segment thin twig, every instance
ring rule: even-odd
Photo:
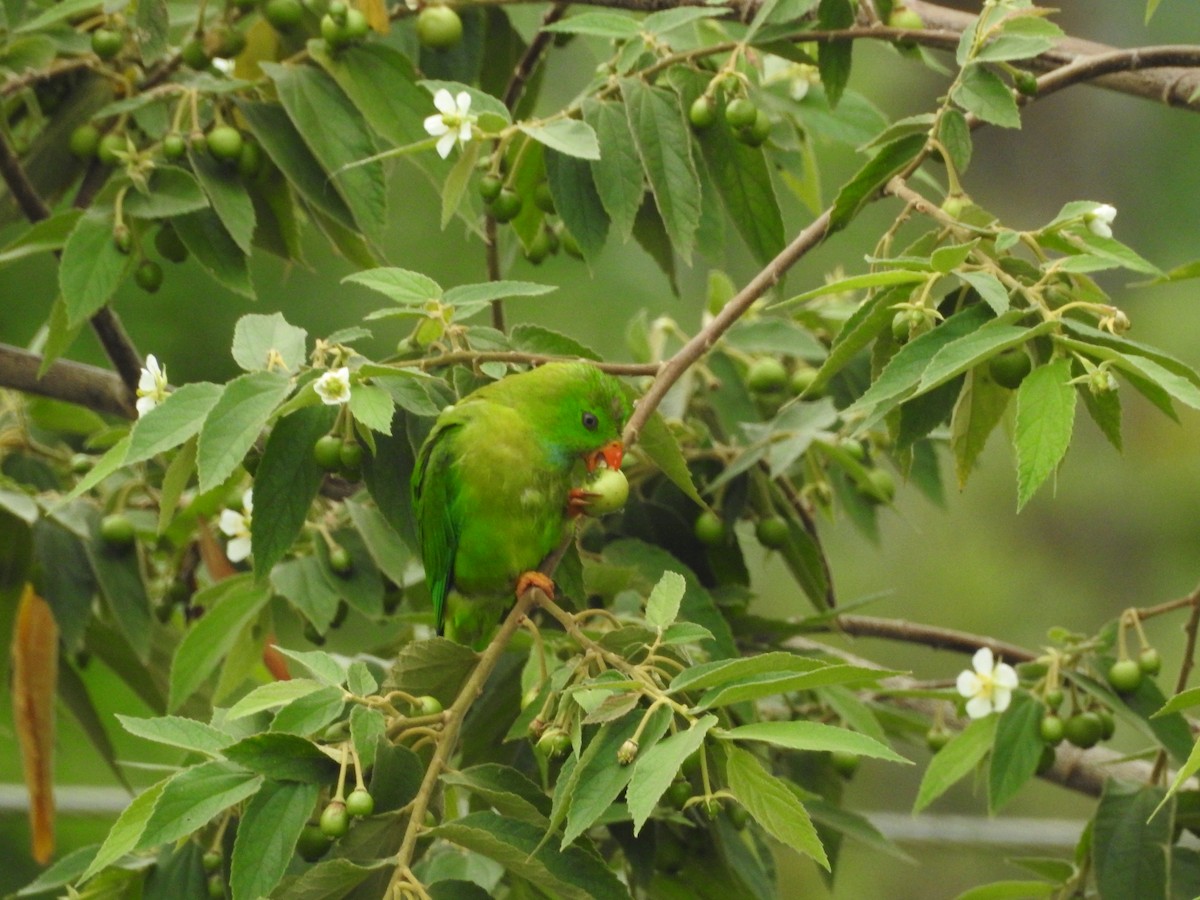
[[[829,623],[829,630],[856,637],[876,637],[922,645],[934,648],[970,654],[984,647],[990,648],[996,655],[1010,662],[1028,662],[1037,659],[1039,654],[1020,646],[982,635],[898,619],[846,614],[838,616]]]
[[[1175,694],[1179,694],[1186,689],[1191,672],[1195,664],[1195,653],[1197,641],[1197,634],[1200,629],[1200,585],[1193,592],[1183,599],[1192,609],[1184,628],[1185,636],[1184,653],[1175,687]],[[1165,748],[1160,748],[1155,759],[1153,771],[1148,781],[1152,784],[1158,783],[1165,772],[1167,757]],[[1184,605],[1179,601],[1172,601],[1178,605]]]
[[[42,378],[37,377],[43,362],[42,356],[5,344],[0,344],[0,383],[13,389],[81,405],[94,411],[134,419],[137,415],[130,393],[121,379],[109,371],[85,364],[58,359],[51,364]]]
[[[0,133],[0,174],[22,213],[32,224],[50,217],[51,212],[49,208],[27,176],[19,160],[5,136]]]

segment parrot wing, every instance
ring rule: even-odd
[[[454,469],[454,441],[462,425],[452,419],[439,423],[422,447],[415,466],[412,483],[413,499],[427,582],[433,604],[438,635],[443,633],[446,610],[446,598],[452,586],[454,561],[459,543],[459,529],[452,515],[457,493],[457,474]]]

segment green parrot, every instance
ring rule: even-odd
[[[573,518],[587,506],[587,492],[575,486],[602,461],[616,471],[623,457],[621,432],[631,407],[621,382],[586,362],[550,363],[488,384],[443,410],[419,452],[411,484],[418,536],[439,633],[476,648],[485,641],[516,593],[531,583],[553,588],[548,579],[536,572],[538,564],[562,542]]]

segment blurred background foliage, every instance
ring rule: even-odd
[[[1078,416],[1075,442],[1052,490],[1044,490],[1017,516],[1011,449],[995,435],[966,491],[958,493],[948,466],[946,503],[940,508],[912,490],[899,490],[894,510],[883,516],[879,543],[871,544],[845,520],[822,523],[841,601],[874,597],[864,612],[966,629],[1036,648],[1052,624],[1091,633],[1126,607],[1149,605],[1183,595],[1200,579],[1196,498],[1200,491],[1200,417],[1184,409],[1176,426],[1125,390],[1125,453],[1119,457],[1085,416]],[[1076,87],[1026,108],[1020,131],[981,131],[965,186],[976,201],[1016,228],[1048,221],[1068,199],[1090,199],[1117,207],[1116,235],[1165,270],[1200,256],[1200,116],[1094,88]],[[314,235],[306,249],[312,270],[294,270],[263,253],[254,257],[252,274],[260,299],[252,305],[217,286],[191,261],[169,268],[163,290],[151,296],[126,283],[114,304],[137,346],[166,362],[172,383],[228,379],[237,369],[225,349],[235,320],[245,312],[280,312],[316,336],[353,323],[377,303],[364,288],[339,282],[354,269]],[[505,275],[560,285],[549,297],[509,301],[510,322],[531,320],[574,336],[612,359],[627,358],[623,326],[642,308],[694,332],[703,310],[707,269],[680,269],[678,298],[654,262],[634,244],[610,243],[593,266],[559,255],[536,268],[516,255]],[[1030,848],[904,843],[918,865],[896,867],[859,848],[848,848],[836,885],[826,886],[811,863],[796,861],[795,896],[922,898],[952,897],[970,885],[1019,874],[1003,857],[1027,854]],[[410,164],[393,162],[388,263],[425,272],[446,286],[486,279],[483,248],[456,223],[437,233],[439,194]],[[1200,365],[1200,312],[1195,281],[1150,287],[1110,281],[1104,285],[1134,323],[1131,337],[1160,347],[1194,366]],[[1191,2],[1166,0],[1146,27],[1142,3],[1074,4],[1055,18],[1068,34],[1121,46],[1200,41],[1200,21]],[[945,84],[940,78],[889,49],[864,43],[857,48],[851,85],[894,117],[929,109]],[[56,290],[52,261],[34,258],[0,271],[0,340],[27,346],[44,320]],[[871,210],[788,274],[786,290],[803,291],[838,266],[856,267],[896,205],[890,200]],[[908,814],[921,772],[867,762],[849,788],[848,808]],[[56,780],[61,785],[114,785],[68,714],[60,716]],[[965,665],[957,655],[865,640],[842,642],[883,664],[912,670],[922,678],[950,677]],[[0,891],[12,891],[36,874],[23,810],[7,808],[0,817]],[[806,606],[780,565],[743,534],[764,610],[779,616]],[[543,101],[550,107],[581,85],[597,62],[582,40],[552,58]],[[1019,796],[1004,815],[1085,818],[1091,803],[1060,788]],[[85,670],[89,690],[101,709],[146,715],[139,701],[100,665]],[[59,819],[59,852],[102,839],[110,818],[68,815]],[[820,146],[825,202],[858,162],[845,146]],[[1168,617],[1147,623],[1171,673],[1182,651],[1181,620]],[[966,784],[935,804],[932,813],[982,813],[984,803]],[[1,724],[0,783],[18,785],[21,777],[13,736]],[[753,261],[732,243],[724,267],[739,285],[756,270]],[[71,353],[74,358],[103,364],[100,349],[86,331]],[[378,352],[403,336],[401,325],[376,327]],[[519,27],[533,28],[539,8],[508,7]],[[131,756],[136,739],[112,727],[118,757]],[[786,220],[793,233],[811,214],[795,205]],[[329,647],[354,647],[354,620]],[[147,760],[156,748],[137,741],[136,757]],[[14,238],[22,225],[0,230],[0,244]],[[144,784],[155,774],[131,770],[130,781]],[[3,692],[0,722],[11,722]],[[923,746],[899,749],[923,759]]]

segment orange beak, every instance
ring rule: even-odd
[[[588,473],[594,472],[602,458],[610,469],[616,470],[620,468],[623,457],[623,443],[619,440],[615,440],[588,454],[584,457]]]

